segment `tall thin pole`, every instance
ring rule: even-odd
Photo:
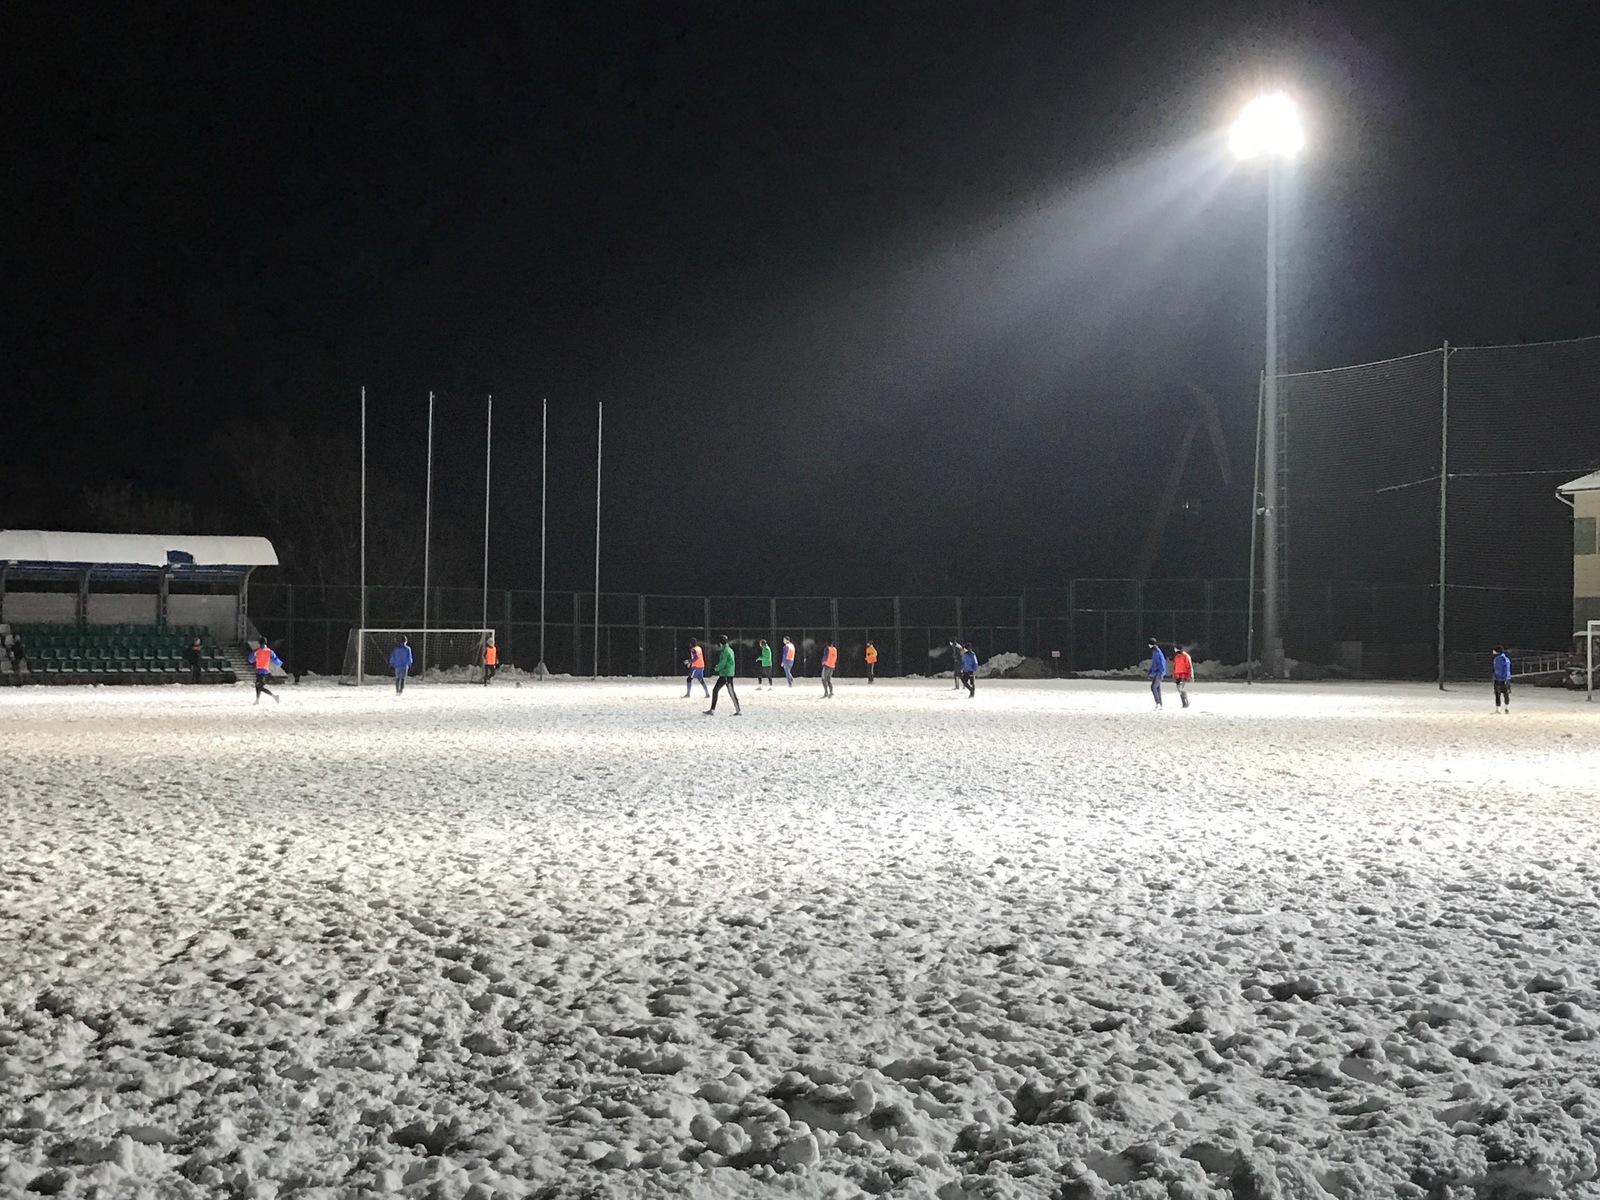
[[[542,399],[541,481],[541,560],[539,660],[539,678],[543,680],[545,671],[546,589],[546,544],[548,407],[548,399]]]
[[[1443,346],[1439,499],[1437,654],[1438,688],[1445,691],[1445,640],[1447,568],[1446,561],[1448,458],[1448,366],[1451,351],[1447,341]]]
[[[600,570],[601,471],[603,442],[603,401],[597,405],[596,511],[595,542],[594,597],[594,663],[592,679],[598,679]]]
[[[431,513],[433,470],[434,395],[430,390],[428,404],[427,437],[427,467],[426,472],[423,607],[420,672],[425,676],[427,667],[427,632],[428,627],[431,553]]]
[[[1262,517],[1264,600],[1263,607],[1264,641],[1264,666],[1270,675],[1281,675],[1283,652],[1280,607],[1278,504],[1279,500],[1278,457],[1278,380],[1277,309],[1279,166],[1277,155],[1269,157],[1267,176],[1267,251],[1265,372],[1262,396],[1263,446],[1262,472],[1265,490]]]
[[[483,557],[482,612],[480,628],[487,629],[489,551],[490,525],[490,493],[492,438],[492,395],[489,395],[487,405],[486,429],[485,480],[485,500]]]
[[[366,390],[362,385],[360,409],[361,426],[360,437],[360,507],[359,622],[357,638],[356,673],[356,684],[360,686],[364,670],[364,651],[365,631],[368,621],[366,567],[367,563],[366,533],[367,525],[367,417]]]
[[[1253,483],[1251,497],[1252,512],[1247,596],[1246,685],[1253,684],[1254,662],[1254,635],[1257,532],[1261,506],[1261,456],[1262,422],[1266,376],[1264,371],[1258,386],[1258,406]]]

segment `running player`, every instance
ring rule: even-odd
[[[832,682],[837,663],[837,647],[830,641],[826,647],[822,658],[821,677],[824,689],[824,698],[832,698],[834,693]]]
[[[273,668],[282,669],[283,665],[281,659],[270,647],[267,641],[264,637],[251,656],[255,677],[255,704],[259,705],[260,697],[264,693],[272,697],[275,703],[279,702],[279,696],[270,690],[267,683]]]

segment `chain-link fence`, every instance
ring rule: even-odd
[[[1363,674],[1449,678],[1484,673],[1490,646],[1501,644],[1532,650],[1570,648],[1573,610],[1571,514],[1555,498],[1554,487],[1600,463],[1600,337],[1558,343],[1442,349],[1392,360],[1280,377],[1279,391],[1287,425],[1279,523],[1287,546],[1282,597],[1284,635],[1288,656],[1347,665]]]
[[[1240,661],[1246,646],[1247,594],[1244,580],[1139,581],[1076,580],[1064,587],[998,597],[712,597],[601,593],[597,618],[593,593],[546,592],[541,626],[539,592],[490,590],[485,624],[495,629],[503,663],[531,670],[542,659],[552,673],[657,676],[679,674],[689,640],[729,636],[740,649],[741,672],[753,672],[755,642],[764,637],[776,647],[785,635],[796,643],[798,672],[814,674],[822,648],[831,640],[840,647],[840,675],[865,674],[864,648],[870,637],[880,651],[879,675],[928,675],[950,670],[949,642],[972,644],[985,659],[1008,651],[1040,658],[1055,672],[1125,668],[1141,659],[1148,636],[1192,645],[1198,656]],[[334,675],[342,668],[349,631],[359,624],[360,596],[358,588],[255,583],[250,591],[250,617],[298,669]],[[370,588],[367,626],[400,628],[422,624],[421,588]],[[439,627],[480,627],[486,598],[480,589],[435,588],[429,598],[429,624]]]

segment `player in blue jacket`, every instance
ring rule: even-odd
[[[388,661],[394,672],[395,680],[395,688],[397,695],[403,692],[408,673],[414,661],[413,652],[409,646],[407,637],[402,635],[399,642],[390,653]]]
[[[1163,705],[1162,699],[1161,684],[1167,669],[1167,663],[1165,655],[1157,641],[1152,638],[1148,644],[1151,656],[1149,670],[1150,685],[1156,707],[1160,709]]]
[[[969,698],[975,698],[975,678],[979,663],[975,650],[970,646],[966,646],[962,651],[960,664],[959,683],[965,686],[969,693]]]
[[[1493,686],[1496,712],[1509,713],[1510,695],[1511,662],[1503,646],[1498,645],[1494,648],[1493,669]],[[1502,711],[1502,699],[1505,704]]]

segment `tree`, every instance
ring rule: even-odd
[[[197,532],[198,524],[194,508],[186,502],[155,497],[129,481],[112,481],[95,488],[85,489],[81,496],[81,504],[88,523],[95,531],[111,533],[184,534]]]

